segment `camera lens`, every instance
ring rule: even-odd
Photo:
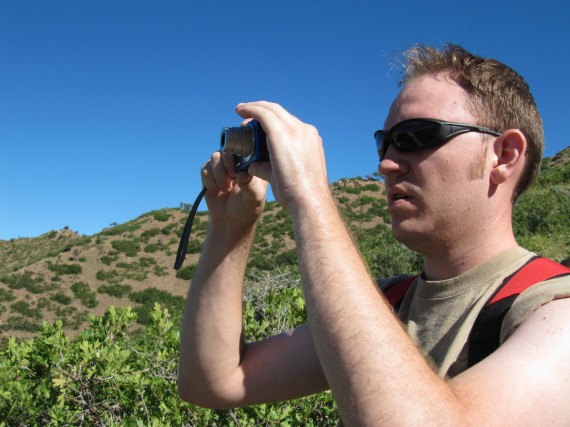
[[[252,155],[255,147],[254,134],[252,127],[248,126],[224,128],[221,134],[221,142],[220,146],[222,152],[230,153],[246,157]]]

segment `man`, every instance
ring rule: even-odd
[[[542,154],[542,126],[536,107],[524,79],[503,64],[471,55],[453,44],[440,51],[420,45],[409,52],[402,91],[393,102],[383,130],[376,135],[395,238],[424,256],[424,271],[411,288],[398,313],[403,325],[377,288],[340,217],[329,190],[321,138],[315,128],[298,120],[278,105],[265,102],[241,104],[235,109],[240,116],[258,120],[266,131],[271,163],[254,163],[247,173],[236,174],[232,157],[215,153],[201,171],[211,218],[207,239],[189,292],[181,336],[179,391],[182,398],[202,406],[223,408],[290,399],[331,388],[345,425],[570,425],[567,403],[570,395],[570,280],[566,277],[536,285],[518,297],[503,322],[500,347],[481,362],[469,368],[465,359],[467,337],[479,312],[501,282],[534,255],[517,246],[511,223],[513,203],[535,178]],[[244,342],[241,312],[243,278],[257,220],[263,209],[268,180],[277,199],[292,217],[309,323],[289,332],[255,343]],[[411,120],[423,118],[464,124],[458,127],[440,126],[437,121]]]

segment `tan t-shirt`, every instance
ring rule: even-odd
[[[467,340],[476,319],[485,304],[503,281],[526,263],[535,254],[518,247],[499,254],[483,264],[455,278],[439,281],[426,281],[420,277],[413,283],[400,308],[398,315],[405,325],[410,336],[438,368],[439,375],[452,377],[467,369]],[[558,298],[570,297],[570,275],[535,285],[517,297],[502,324],[500,340],[502,344],[526,318],[535,310],[546,303]],[[399,279],[390,279],[381,282],[381,286],[390,281]]]

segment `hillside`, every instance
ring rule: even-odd
[[[141,323],[145,323],[154,301],[172,308],[181,307],[199,254],[207,227],[207,211],[197,213],[184,266],[177,272],[172,268],[181,233],[188,214],[186,209],[163,209],[144,214],[134,220],[105,229],[92,236],[82,236],[69,229],[48,232],[36,238],[14,239],[0,242],[0,337],[14,336],[25,337],[33,335],[43,320],[50,322],[61,319],[67,332],[80,331],[85,325],[89,314],[102,315],[109,306],[132,306],[136,308]],[[272,270],[276,268],[286,269],[295,265],[295,247],[290,219],[284,210],[274,202],[269,202],[260,222],[249,269]],[[372,178],[343,180],[332,185],[332,190],[355,229],[366,229],[382,222],[387,217],[380,183]]]
[[[139,323],[146,324],[152,306],[156,301],[175,310],[181,309],[199,254],[207,227],[207,212],[198,212],[184,266],[177,272],[172,268],[181,232],[188,213],[186,209],[163,209],[144,214],[134,220],[105,229],[92,236],[82,236],[69,229],[48,232],[36,238],[16,239],[0,242],[0,338],[14,336],[22,338],[34,335],[42,321],[52,322],[59,319],[68,333],[73,336],[84,328],[89,315],[102,315],[109,306],[133,306],[138,315]],[[342,179],[330,186],[341,211],[374,275],[383,276],[404,272],[415,272],[421,268],[421,259],[394,241],[386,225],[389,221],[383,187],[376,177]],[[543,170],[539,181],[517,204],[515,214],[515,229],[522,245],[559,261],[570,254],[570,148],[543,162]],[[261,220],[249,265],[249,272],[296,270],[295,245],[291,222],[286,212],[274,202],[269,202]]]

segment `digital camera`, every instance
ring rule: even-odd
[[[236,154],[236,171],[246,171],[249,167],[249,165],[257,161],[269,161],[269,155],[266,140],[266,134],[258,121],[252,120],[245,126],[227,128],[223,128],[221,134],[220,148],[222,152]]]

